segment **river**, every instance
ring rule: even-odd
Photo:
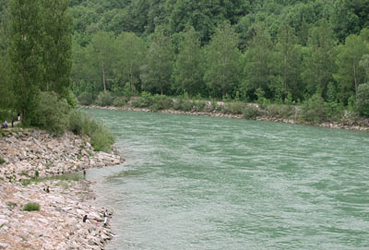
[[[155,249],[159,250],[226,249],[234,250],[253,249],[369,249],[369,133],[336,130],[307,126],[231,119],[177,115],[101,110],[84,110],[94,119],[102,121],[112,129],[118,148],[127,159],[124,165],[88,171],[87,178],[97,182],[98,197],[96,204],[115,210],[110,224],[117,236],[107,246],[107,250]]]

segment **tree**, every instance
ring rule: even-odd
[[[335,42],[332,29],[329,24],[326,20],[322,19],[313,27],[309,30],[310,34],[309,36],[308,43],[309,54],[305,57],[303,62],[305,70],[301,75],[303,80],[307,87],[307,90],[310,95],[314,94],[319,89],[323,98],[325,96],[329,82],[334,82],[333,74],[336,70],[335,59]]]
[[[191,25],[186,31],[183,35],[183,39],[179,45],[179,53],[176,61],[174,73],[175,82],[178,88],[184,92],[188,92],[190,98],[197,93],[199,93],[201,87],[203,75],[201,69],[201,65],[202,61],[201,54],[200,41],[193,27]]]
[[[142,88],[149,91],[154,92],[159,92],[163,96],[164,92],[169,93],[171,82],[171,78],[173,67],[173,62],[174,54],[172,48],[171,41],[171,37],[164,35],[164,31],[162,27],[157,27],[153,35],[149,50],[147,56],[147,64],[142,67],[142,72],[141,77],[142,83]]]
[[[70,85],[70,76],[72,64],[71,56],[72,48],[71,32],[72,26],[72,19],[67,9],[69,0],[42,0],[43,24],[44,31],[43,36],[43,62],[45,71],[44,76],[42,90],[54,91],[61,96],[66,97],[68,93]]]
[[[105,91],[109,89],[109,83],[112,79],[113,73],[113,66],[114,60],[116,56],[115,41],[115,35],[111,32],[98,32],[92,36],[91,43],[87,46],[86,51],[86,57],[90,65],[89,66],[90,83],[95,84],[95,92],[98,92],[102,90]]]
[[[138,37],[133,33],[127,32],[123,32],[116,40],[116,44],[115,46],[117,50],[116,54],[117,58],[113,64],[114,72],[118,79],[122,84],[122,88],[125,83],[129,82],[129,88],[132,95],[133,89],[137,89],[137,85],[140,81],[139,76],[140,72],[140,68],[144,63],[146,51],[146,47],[142,39]]]
[[[241,53],[237,47],[238,41],[237,35],[233,30],[229,22],[226,22],[217,27],[214,35],[209,44],[206,48],[205,55],[206,67],[204,75],[204,80],[209,88],[213,89],[215,96],[220,96],[224,97],[228,94],[232,95],[232,91],[237,87],[239,83],[240,65]]]
[[[41,83],[43,79],[44,68],[43,59],[43,41],[42,37],[43,33],[42,16],[41,18],[42,8],[39,1],[34,1],[12,0],[10,3],[10,15],[11,19],[9,32],[10,34],[10,45],[8,51],[10,59],[11,80],[13,83],[13,89],[15,96],[15,107],[21,113],[23,123],[27,125],[31,123],[32,115],[38,104],[38,96]]]
[[[359,65],[360,61],[363,57],[363,55],[369,53],[369,49],[367,45],[361,37],[357,35],[351,35],[346,38],[344,45],[341,45],[337,47],[338,53],[336,63],[338,67],[338,72],[334,76],[335,80],[338,82],[340,98],[343,103],[347,103],[348,99],[351,95],[355,95],[357,98],[359,84],[364,83],[365,76],[365,72],[364,68]]]
[[[9,16],[7,10],[7,6],[3,6],[3,14],[0,18],[0,77],[0,108],[11,108],[13,103],[13,96],[12,87],[10,79],[9,70],[10,64],[7,51],[9,40],[8,42],[9,34],[8,28],[9,22]]]
[[[275,54],[273,50],[273,44],[270,37],[269,33],[264,26],[257,26],[256,29],[256,34],[251,41],[245,54],[244,78],[243,87],[246,91],[251,99],[256,99],[255,91],[260,88],[266,93],[266,98],[273,98],[272,88],[272,84],[274,75],[276,70],[275,63]]]
[[[367,84],[361,84],[358,88],[357,102],[356,104],[359,111],[362,114],[369,117],[369,83],[365,83]]]
[[[278,41],[276,45],[277,58],[278,66],[278,74],[282,77],[285,93],[290,92],[294,99],[302,98],[303,94],[303,88],[301,88],[301,83],[302,85],[300,74],[302,58],[297,41],[298,39],[295,35],[294,29],[289,26],[285,26],[280,29],[278,36]]]

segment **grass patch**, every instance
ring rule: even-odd
[[[39,211],[40,209],[40,205],[38,203],[34,202],[30,202],[26,204],[25,203],[23,210],[26,211]]]
[[[24,186],[28,185],[32,183],[38,183],[46,181],[52,181],[56,180],[65,181],[78,181],[82,180],[82,177],[77,173],[71,173],[69,174],[58,175],[47,177],[36,178],[24,180],[23,179],[22,183]]]

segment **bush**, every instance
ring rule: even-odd
[[[113,103],[114,99],[110,92],[108,91],[102,91],[104,92],[100,92],[97,98],[97,100],[96,104],[100,106],[111,106]]]
[[[95,97],[92,93],[86,92],[81,93],[78,97],[78,100],[80,104],[80,105],[84,105],[88,106],[93,104],[95,99]]]
[[[77,110],[73,110],[70,115],[69,120],[69,128],[74,134],[78,135],[82,135],[83,133],[83,127],[84,117],[81,111]]]
[[[6,163],[5,162],[5,161],[0,155],[0,164]]]
[[[41,92],[40,97],[40,101],[35,111],[35,114],[31,124],[37,126],[57,135],[62,135],[69,126],[69,115],[71,110],[68,104],[65,99],[58,99],[56,92]]]
[[[243,110],[243,118],[246,119],[255,119],[259,114],[259,109],[257,107],[253,106],[246,106]]]
[[[121,107],[125,106],[125,105],[129,100],[131,98],[127,97],[121,96],[123,97],[116,97],[113,102],[113,105],[116,107]]]
[[[173,102],[171,98],[164,95],[157,95],[159,94],[152,96],[152,104],[150,108],[151,111],[155,111],[168,109],[172,108]]]
[[[308,122],[313,122],[317,123],[321,122],[324,118],[325,117],[324,108],[324,103],[323,99],[320,94],[314,94],[310,99],[305,102],[304,103],[299,114],[301,119]]]
[[[66,98],[67,103],[74,109],[77,108],[77,99],[73,92],[70,90],[69,90],[67,95]]]
[[[271,104],[266,107],[266,111],[267,111],[269,116],[280,118],[286,118],[293,117],[295,112],[295,108],[294,106],[286,105],[281,105]]]
[[[193,107],[192,107],[195,111],[200,112],[205,111],[206,106],[206,102],[204,101],[193,101],[192,103]]]
[[[363,115],[369,117],[369,83],[365,83],[367,84],[363,84],[359,85],[358,89],[358,93],[356,103],[357,108],[361,115]]]
[[[111,133],[103,124],[98,124],[96,123],[94,124],[98,126],[93,128],[93,131],[91,131],[91,145],[95,150],[99,151],[103,151],[108,153],[111,152],[111,147],[114,143],[114,139]]]
[[[229,102],[222,106],[222,112],[228,114],[243,114],[245,104],[241,102]]]
[[[193,106],[190,100],[186,98],[180,97],[178,97],[173,104],[173,108],[176,110],[187,111],[191,111]]]
[[[23,209],[25,211],[39,211],[40,209],[40,205],[38,203],[32,202],[30,202],[26,204],[25,205]]]

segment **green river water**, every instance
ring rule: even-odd
[[[346,249],[369,249],[369,134],[365,133],[326,129],[308,126],[205,117],[101,110],[84,110],[93,117],[110,126],[116,138],[117,146],[126,158],[126,162],[120,166],[88,171],[86,178],[97,181],[98,199],[94,202],[99,206],[107,206],[115,211],[110,223],[116,236],[106,247],[110,250],[152,249],[156,250],[209,249]]]

